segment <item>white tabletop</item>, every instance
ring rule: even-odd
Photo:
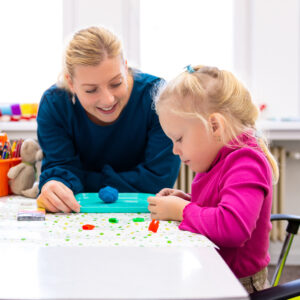
[[[13,211],[17,208],[18,201],[25,203],[29,201],[20,197],[0,198],[0,258],[0,299],[248,299],[247,293],[219,255],[213,244],[209,243],[200,236],[179,230],[175,222],[161,222],[157,233],[149,233],[145,224],[130,221],[135,214],[113,214],[118,216],[120,223],[108,225],[106,214],[99,214],[97,219],[94,214],[83,215],[79,214],[66,215],[47,215],[45,222],[41,221],[32,222],[16,221]],[[87,235],[76,228],[82,225],[81,219],[93,220],[96,227]],[[127,244],[131,231],[136,237]],[[75,246],[80,239],[82,246]],[[66,242],[65,234],[70,237]],[[107,239],[103,237],[112,233]],[[148,241],[142,243],[142,238]],[[26,231],[31,232],[27,237]],[[124,231],[123,236],[118,233]],[[150,219],[145,219],[146,224]],[[168,239],[164,238],[167,233]]]
[[[0,263],[1,267],[0,276],[1,287],[0,292],[0,299],[248,299],[247,294],[220,257],[214,248],[151,248],[129,247],[32,247],[16,248],[12,247],[1,247]]]

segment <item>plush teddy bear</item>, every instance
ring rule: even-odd
[[[38,181],[40,166],[37,171],[36,164],[39,164],[43,157],[43,154],[38,143],[32,139],[26,139],[22,144],[20,154],[22,161],[21,163],[17,165],[10,168],[7,175],[9,179],[9,183],[11,191],[15,194],[20,195],[31,198],[36,198],[39,192],[38,185]]]

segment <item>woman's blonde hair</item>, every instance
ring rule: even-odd
[[[102,62],[105,58],[113,58],[119,55],[123,58],[123,52],[121,42],[118,37],[111,32],[107,29],[103,27],[89,27],[89,28],[81,30],[76,33],[68,44],[64,54],[63,65],[63,70],[59,78],[58,85],[63,88],[69,90],[66,78],[67,73],[72,79],[74,75],[74,70],[76,66],[80,65],[89,66],[95,66]]]
[[[198,65],[193,67],[189,66],[188,71],[183,72],[165,86],[161,87],[155,99],[155,108],[158,114],[163,104],[168,104],[171,110],[176,113],[186,117],[196,117],[200,119],[208,130],[208,119],[211,114],[216,113],[223,119],[226,130],[221,138],[223,141],[228,140],[235,140],[239,146],[245,146],[237,137],[242,133],[253,135],[256,131],[255,124],[259,114],[258,108],[252,101],[250,93],[244,86],[231,72],[212,67]],[[273,172],[273,182],[276,183],[279,177],[278,164],[268,148],[266,140],[262,137],[257,137],[258,143],[268,160]]]

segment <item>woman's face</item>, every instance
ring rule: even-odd
[[[108,58],[96,66],[76,66],[74,72],[74,76],[72,80],[68,79],[69,85],[72,92],[76,94],[81,104],[86,111],[90,119],[94,122],[101,125],[106,125],[115,121],[119,116],[129,99],[132,87],[132,77],[128,75],[128,70],[127,65],[121,57],[119,56],[112,58]]]

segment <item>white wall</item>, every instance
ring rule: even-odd
[[[109,29],[119,36],[123,43],[126,52],[125,54],[131,66],[139,66],[139,0],[64,0],[64,36],[67,38],[76,31],[90,26],[101,25]]]
[[[294,117],[300,114],[299,107],[300,96],[299,92],[300,72],[300,1],[296,0],[253,0],[251,7],[251,67],[250,71],[252,91],[260,102],[266,102],[269,107],[269,116]]]
[[[250,89],[253,97],[258,104],[266,103],[268,106],[266,117],[296,117],[300,116],[300,91],[299,87],[300,77],[300,1],[296,0],[236,0],[235,9],[235,67]]]

